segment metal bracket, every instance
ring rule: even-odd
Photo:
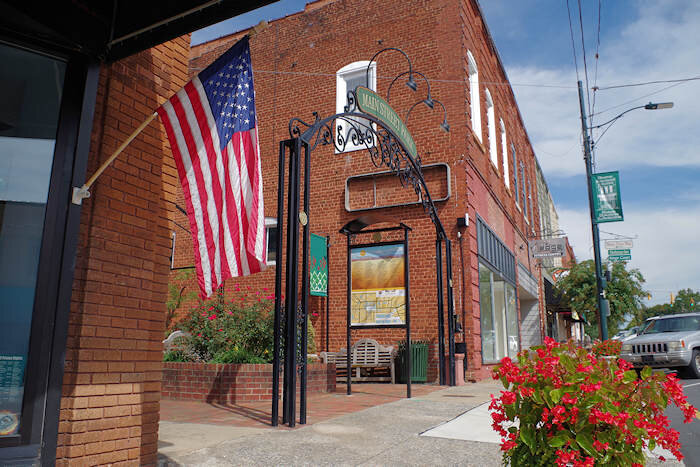
[[[82,205],[82,200],[90,197],[91,195],[89,190],[87,186],[83,185],[82,187],[73,187],[72,196],[72,204],[77,205]]]

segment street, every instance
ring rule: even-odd
[[[683,423],[683,416],[680,410],[672,404],[666,411],[666,415],[671,419],[671,427],[679,431],[682,448],[681,450],[685,457],[684,461],[687,467],[700,467],[700,421],[699,416],[690,424]],[[684,392],[688,397],[689,402],[697,408],[700,408],[700,379],[685,379],[681,381],[684,388]]]

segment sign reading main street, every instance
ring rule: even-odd
[[[619,240],[605,240],[604,244],[606,249],[610,250],[611,249],[631,249],[633,246],[633,239],[625,239]]]
[[[530,247],[532,252],[532,256],[535,258],[563,257],[566,252],[566,237],[560,238],[553,238],[534,240],[530,242]]]
[[[613,262],[630,261],[631,259],[631,249],[612,249],[608,251],[608,259]]]
[[[598,223],[624,221],[620,194],[619,177],[619,171],[593,174],[591,179],[594,205],[594,222]]]
[[[410,156],[415,159],[417,155],[416,145],[404,122],[392,107],[381,97],[373,91],[365,87],[359,86],[356,89],[357,103],[359,109],[363,112],[375,117],[392,130],[403,144]]]

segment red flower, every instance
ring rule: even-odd
[[[502,394],[501,399],[504,405],[511,405],[515,403],[517,399],[517,395],[514,393],[510,391],[501,391]]]

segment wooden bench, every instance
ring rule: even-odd
[[[353,381],[366,381],[370,382],[381,381],[390,381],[393,385],[395,382],[395,354],[393,346],[386,347],[379,344],[376,340],[366,338],[358,341],[351,347],[351,366],[353,375],[352,377]],[[345,348],[341,348],[339,352],[322,352],[321,357],[324,363],[335,363],[336,367],[340,374],[339,381],[347,381],[347,354]],[[385,371],[389,373],[387,376],[376,375],[375,370]]]

